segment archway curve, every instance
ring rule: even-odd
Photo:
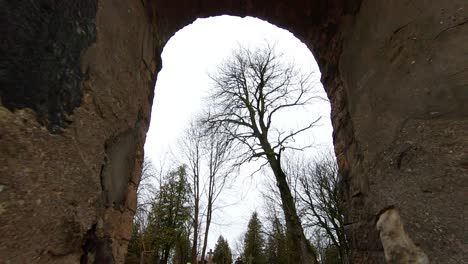
[[[180,28],[199,17],[224,14],[260,17],[292,32],[311,49],[321,69],[323,82],[331,102],[335,149],[346,180],[344,190],[347,198],[348,218],[355,263],[382,263],[382,250],[374,225],[374,216],[380,209],[392,204],[400,208],[409,233],[428,253],[433,262],[457,263],[463,261],[463,202],[466,189],[467,107],[465,46],[467,33],[466,4],[463,0],[441,1],[429,4],[421,0],[409,3],[382,1],[293,1],[288,3],[273,1],[162,1],[81,1],[74,4],[42,0],[34,3],[2,3],[2,36],[8,36],[0,43],[2,102],[0,117],[1,146],[0,187],[0,254],[2,261],[76,263],[82,258],[121,263],[129,237],[142,156],[142,148],[149,119],[154,77],[160,66],[159,54],[167,39]]]
[[[314,88],[313,94],[326,99],[326,95],[320,81],[320,72],[311,52],[301,41],[293,36],[290,32],[258,18],[228,16],[224,15],[199,19],[181,29],[167,42],[162,53],[163,67],[158,75],[152,109],[151,124],[147,134],[145,145],[145,157],[158,167],[168,168],[175,159],[177,163],[185,163],[184,153],[180,151],[180,140],[185,138],[184,131],[192,119],[207,106],[205,98],[213,86],[208,74],[214,72],[217,66],[231,54],[232,50],[240,45],[253,48],[257,48],[267,44],[274,45],[276,51],[284,56],[284,61],[291,61],[298,70],[305,74],[310,73]],[[222,234],[233,246],[238,236],[243,232],[252,211],[262,211],[264,204],[261,193],[269,182],[258,172],[255,177],[248,176],[263,163],[251,163],[246,166],[256,168],[249,171],[242,165],[242,171],[234,182],[220,197],[221,205],[230,205],[216,212],[212,222],[219,222],[211,228],[208,244],[214,247],[217,237]],[[315,157],[324,152],[328,153],[332,148],[332,131],[330,117],[330,105],[328,101],[317,99],[311,104],[280,115],[275,123],[289,129],[303,127],[316,118],[321,117],[319,123],[306,133],[302,133],[294,139],[298,146],[314,145],[302,153]]]

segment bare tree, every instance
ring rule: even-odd
[[[338,251],[341,263],[347,263],[348,250],[349,250],[344,230],[344,218],[342,205],[338,185],[340,180],[337,165],[332,153],[327,153],[322,155],[317,161],[308,161],[302,160],[288,161],[288,174],[299,182],[295,189],[302,218],[306,227],[319,228],[319,233],[324,233],[325,236]]]
[[[233,172],[230,162],[232,158],[233,151],[231,142],[227,138],[226,136],[216,131],[211,131],[205,138],[205,148],[207,156],[208,178],[208,183],[204,186],[207,187],[206,191],[207,207],[206,211],[205,232],[203,244],[201,264],[205,264],[205,256],[207,248],[208,236],[215,204],[226,185],[229,177]]]
[[[155,166],[150,158],[146,156],[143,163],[142,168],[141,178],[137,188],[137,207],[135,216],[135,220],[140,222],[142,224],[141,228],[145,226],[143,221],[147,218],[147,215],[149,211],[149,207],[152,199],[155,194],[158,187],[155,186],[155,182],[159,182],[162,175],[162,168],[159,172]]]
[[[311,74],[303,75],[291,64],[285,63],[281,54],[277,54],[271,44],[265,47],[253,50],[241,47],[233,52],[232,57],[226,60],[212,77],[214,84],[214,91],[211,96],[212,104],[205,120],[210,126],[226,134],[231,142],[235,142],[244,149],[239,163],[255,160],[261,158],[266,160],[263,166],[269,165],[273,172],[280,195],[287,228],[287,233],[293,244],[295,263],[317,263],[315,253],[305,236],[287,180],[286,175],[281,166],[281,158],[283,151],[287,149],[300,150],[308,146],[298,146],[293,144],[295,136],[311,128],[317,123],[318,119],[314,120],[304,127],[287,132],[273,126],[276,115],[281,111],[300,107],[310,103],[312,99],[319,98],[312,93]]]
[[[244,251],[244,241],[245,233],[240,233],[234,242],[234,248],[235,252],[234,253],[237,258],[235,259],[241,258]]]
[[[202,223],[204,228],[201,252],[201,263],[204,263],[210,227],[211,226],[213,213],[216,209],[216,202],[229,181],[229,176],[235,172],[232,167],[233,146],[224,134],[219,133],[215,130],[209,130],[205,128],[201,122],[194,121],[186,131],[185,136],[180,144],[184,160],[188,164],[189,172],[192,182],[192,192],[194,205],[193,222],[193,239],[191,257],[193,263],[197,263],[197,258],[199,250],[199,239]],[[206,207],[202,212],[201,207],[202,202],[206,202]]]
[[[148,225],[148,217],[150,213],[152,203],[160,188],[163,181],[164,165],[160,163],[159,167],[155,166],[151,159],[147,156],[145,156],[142,168],[141,178],[137,188],[137,206],[134,218],[134,227],[137,234],[135,243],[137,243],[140,250],[140,263],[146,263],[145,259],[149,258],[155,252],[151,247],[151,234],[145,232]]]
[[[193,233],[193,239],[191,251],[191,257],[192,263],[196,264],[198,258],[199,230],[201,226],[200,217],[200,200],[201,196],[200,181],[202,161],[202,131],[197,123],[193,121],[186,130],[182,139],[179,143],[181,152],[184,160],[188,167],[188,174],[191,179],[193,203],[194,212],[192,217]]]

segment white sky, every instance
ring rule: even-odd
[[[156,164],[162,163],[170,150],[176,151],[177,140],[195,114],[203,108],[204,99],[209,91],[211,82],[207,76],[207,72],[212,72],[221,61],[230,54],[233,48],[237,47],[239,43],[253,46],[262,44],[266,41],[276,43],[277,51],[283,52],[287,57],[292,57],[297,66],[308,72],[315,72],[314,77],[318,84],[317,89],[325,96],[320,82],[320,74],[314,58],[306,46],[289,32],[259,19],[247,17],[243,18],[228,16],[220,16],[204,19],[200,19],[178,31],[169,41],[165,47],[162,54],[163,68],[158,75],[155,91],[150,128],[148,132],[145,147],[145,154]],[[225,205],[236,203],[215,213],[209,237],[209,248],[213,248],[220,233],[229,240],[230,246],[234,251],[235,241],[245,230],[253,209],[261,212],[264,204],[260,194],[262,183],[265,179],[261,174],[257,174],[253,177],[249,177],[250,173],[244,172],[255,166],[251,165],[246,167],[233,186],[221,198],[221,203]],[[315,117],[322,116],[320,126],[312,129],[301,137],[300,142],[312,142],[318,148],[329,148],[332,144],[332,129],[329,116],[330,107],[328,102],[321,101],[315,103],[309,107],[285,114],[280,120],[281,126],[288,127],[304,126]]]

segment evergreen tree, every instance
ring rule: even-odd
[[[174,256],[173,259],[172,263],[177,264],[185,264],[190,262],[191,260],[191,247],[190,234],[189,230],[184,230],[180,235],[175,244]]]
[[[226,240],[221,236],[220,235],[217,242],[215,247],[213,259],[214,263],[219,264],[232,264],[232,254],[227,240]]]
[[[264,239],[262,235],[262,226],[260,221],[256,212],[254,212],[249,222],[247,231],[244,238],[244,249],[243,256],[245,264],[265,264],[266,260],[264,254]]]
[[[265,251],[265,255],[266,259],[269,264],[275,264],[279,263],[278,260],[279,258],[277,244],[274,237],[272,236],[268,236],[266,243]]]
[[[185,167],[181,166],[167,174],[162,185],[153,202],[151,211],[148,218],[148,226],[146,231],[151,235],[151,247],[154,257],[158,263],[164,264],[168,263],[169,258],[173,252],[174,248],[181,238],[185,237],[187,227],[185,226],[190,219],[190,188],[187,180]]]
[[[268,234],[268,237],[266,243],[265,252],[265,256],[269,264],[285,264],[292,263],[291,251],[289,247],[290,243],[288,243],[288,239],[283,225],[276,216],[272,220],[271,226],[271,230]]]
[[[140,243],[141,235],[139,232],[139,222],[138,224],[137,222],[133,224],[132,231],[132,236],[130,241],[129,241],[127,253],[125,263],[130,264],[138,264],[140,259],[141,251]]]

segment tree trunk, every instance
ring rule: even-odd
[[[194,225],[193,239],[193,243],[191,251],[191,256],[192,264],[196,264],[198,263],[197,259],[198,255],[197,257],[198,235],[198,225],[199,225],[198,221],[199,207],[199,203],[198,198],[195,202],[194,219],[193,225]]]
[[[168,262],[170,251],[170,246],[166,246],[166,247],[163,252],[163,255],[161,260],[161,264],[167,264]]]
[[[203,245],[201,257],[201,264],[205,264],[205,256],[207,247],[207,243],[209,231],[209,229],[211,221],[211,217],[212,205],[210,204],[208,205],[207,214],[207,218],[205,232]]]
[[[293,252],[293,263],[309,264],[310,263],[317,263],[317,257],[315,252],[309,242],[306,238],[299,218],[297,212],[293,196],[292,197],[291,191],[287,182],[286,176],[281,167],[279,161],[274,154],[267,154],[267,158],[270,166],[272,168],[281,197],[282,207],[285,217],[287,231],[286,233],[292,244]]]

